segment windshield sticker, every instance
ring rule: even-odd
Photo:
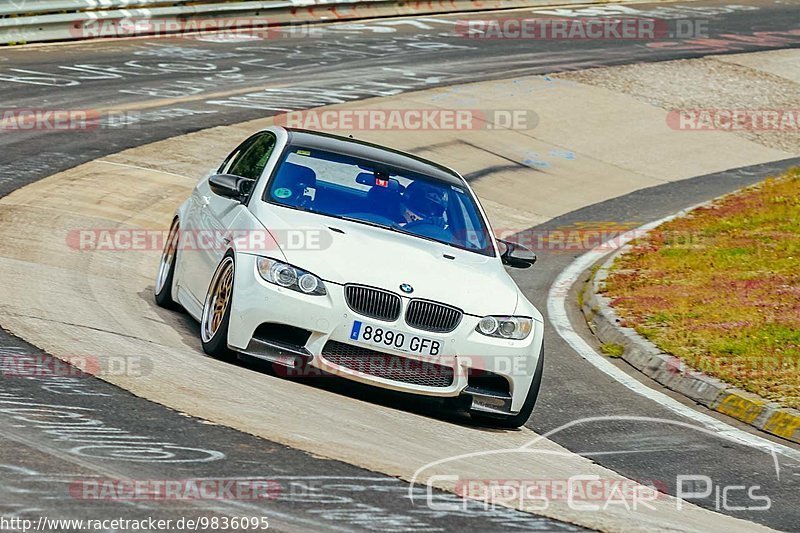
[[[311,152],[306,150],[296,150],[296,154],[304,156],[310,156],[311,154]]]
[[[287,188],[279,188],[274,191],[274,195],[276,198],[283,199],[289,198],[289,197],[293,195],[291,190]]]
[[[309,197],[313,202],[315,199],[316,188],[307,187],[304,190],[303,196],[305,197]]]

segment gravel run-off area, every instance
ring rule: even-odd
[[[779,50],[742,55],[741,62],[738,55],[712,57],[591,69],[559,74],[557,78],[600,87],[630,95],[667,111],[707,109],[730,110],[790,110],[796,118],[800,112],[800,54],[795,50]],[[789,127],[779,131],[743,129],[731,132],[768,147],[795,154],[800,153],[800,123],[794,129]],[[791,75],[785,76],[770,72],[768,64],[792,62],[796,66],[790,69]]]

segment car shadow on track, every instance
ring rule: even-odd
[[[462,400],[458,398],[440,398],[417,395],[378,388],[329,374],[321,373],[312,377],[288,377],[281,375],[281,371],[273,364],[252,357],[240,356],[236,364],[253,371],[263,373],[304,386],[313,387],[361,401],[371,403],[398,410],[482,431],[505,433],[510,430],[495,428],[472,420],[466,411]]]

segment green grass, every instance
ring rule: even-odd
[[[602,353],[610,357],[616,357],[614,358],[622,357],[624,353],[624,346],[614,343],[604,343],[601,347]]]
[[[615,262],[604,289],[626,325],[634,328],[664,350],[681,358],[688,364],[734,385],[786,406],[800,408],[800,169],[794,169],[779,178],[773,178],[660,226]]]

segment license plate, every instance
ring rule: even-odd
[[[387,328],[364,323],[360,321],[354,321],[350,336],[351,340],[414,354],[433,356],[439,355],[442,343],[440,341],[402,332]]]

